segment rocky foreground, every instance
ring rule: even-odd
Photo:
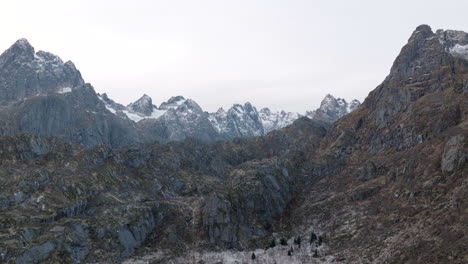
[[[387,78],[370,94],[359,108],[332,124],[302,116],[291,125],[263,136],[212,142],[186,140],[164,144],[124,145],[118,149],[105,144],[90,148],[56,137],[16,133],[0,136],[0,260],[7,263],[349,263],[468,263],[468,117],[468,57],[465,52],[468,45],[468,34],[460,31],[432,31],[430,27],[423,25],[417,28],[395,61]]]

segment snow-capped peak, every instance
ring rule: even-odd
[[[350,104],[344,99],[340,98],[336,98],[328,93],[321,102],[320,107],[316,110],[305,113],[310,118],[328,122],[333,122],[356,109],[360,106],[360,102],[356,99],[352,100]]]
[[[160,105],[159,109],[163,110],[167,110],[171,108],[176,108],[180,105],[184,103],[186,99],[182,96],[174,96],[176,97],[172,97],[166,102],[164,102]]]
[[[128,110],[142,114],[148,116],[152,113],[154,108],[156,108],[152,103],[152,98],[145,94],[142,97],[133,103],[129,104],[127,107]]]
[[[445,51],[452,55],[452,56],[467,60],[468,60],[468,33],[462,31],[452,30],[442,30],[440,29],[436,31],[436,34],[442,47],[444,47]]]
[[[264,132],[267,133],[274,130],[280,129],[287,126],[291,124],[298,118],[301,116],[300,114],[291,112],[286,112],[282,110],[280,111],[272,111],[268,108],[262,108],[259,113],[260,118],[262,122],[264,128]]]

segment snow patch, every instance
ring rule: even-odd
[[[131,111],[127,110],[124,110],[122,111],[127,117],[135,122],[138,122],[145,119],[157,119],[164,115],[167,111],[163,110],[158,110],[160,109],[153,108],[151,115],[147,116]]]
[[[123,113],[130,119],[135,122],[138,122],[144,119],[146,118],[142,115],[136,114],[138,113],[127,111],[129,110],[123,110]]]
[[[463,59],[468,60],[468,44],[466,45],[455,44],[452,48],[449,49],[449,53],[455,57],[458,57]]]
[[[106,109],[108,109],[111,113],[116,114],[116,110],[111,107],[107,105],[105,105]]]
[[[63,94],[68,93],[72,91],[72,88],[68,87],[65,87],[58,90],[59,95],[60,94]]]
[[[153,110],[150,116],[146,117],[147,118],[157,119],[158,118],[165,114],[168,111],[162,110],[158,110],[160,109],[153,108]]]

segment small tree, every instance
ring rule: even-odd
[[[318,252],[316,248],[312,257],[317,258],[318,256]]]
[[[294,239],[294,244],[298,245],[299,249],[301,246],[301,237],[300,236]]]
[[[280,244],[283,245],[288,245],[287,242],[288,241],[284,238],[281,238],[280,240]]]
[[[256,255],[253,253],[252,252],[251,259],[254,260],[256,259]]]
[[[271,243],[270,241],[270,248],[274,248],[276,245],[275,239],[272,239]]]
[[[317,237],[315,233],[313,231],[311,234],[310,240],[310,244],[311,244],[317,240]]]

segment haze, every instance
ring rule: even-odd
[[[85,80],[93,85],[98,93],[105,92],[116,101],[125,104],[132,102],[145,93],[151,96],[156,105],[172,96],[179,95],[194,99],[207,111],[249,101],[259,108],[267,106],[274,109],[302,112],[316,108],[327,93],[349,100],[355,98],[361,100],[386,77],[393,61],[417,25],[428,24],[435,30],[439,28],[468,30],[466,15],[468,1],[304,1],[241,0],[231,1],[197,1],[183,0],[161,1],[27,1],[9,0],[0,2],[1,27],[0,50],[5,50],[18,38],[27,38],[36,50],[46,50],[58,55],[64,60],[72,60],[81,72]]]

